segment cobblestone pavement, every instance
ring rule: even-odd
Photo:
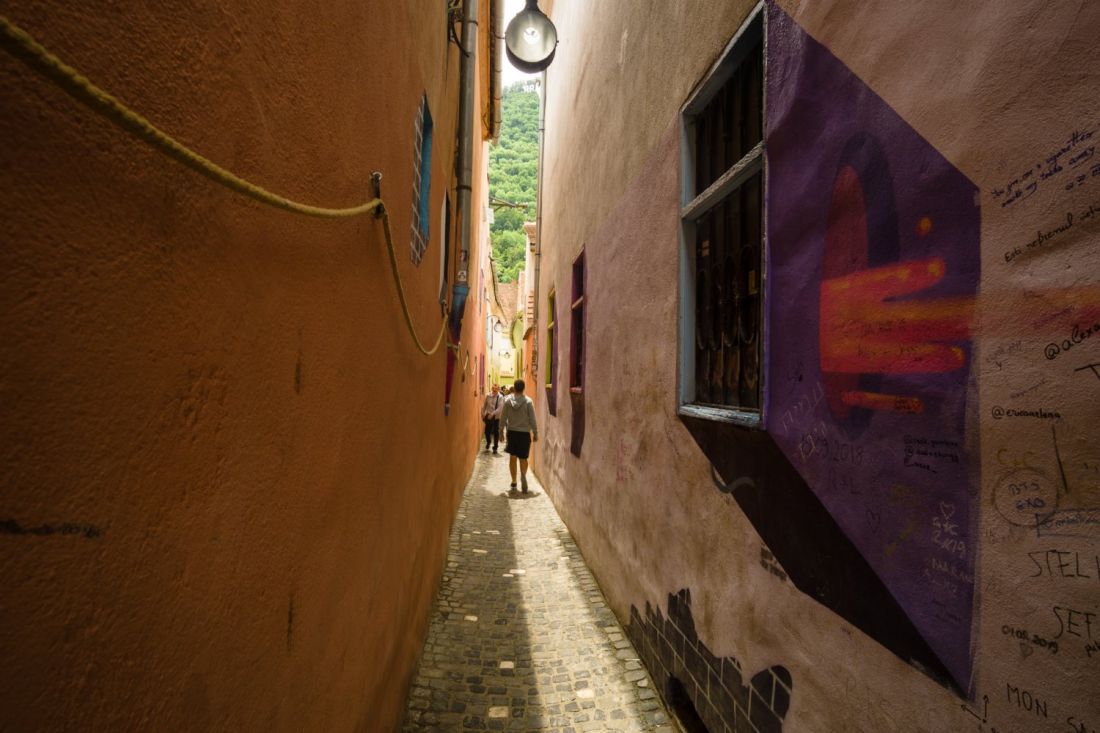
[[[647,731],[673,733],[666,711],[636,653],[610,609],[570,535],[538,481],[529,473],[530,493],[508,493],[507,456],[481,453],[457,514],[444,575],[422,657],[408,700],[403,731],[451,731],[484,730],[580,732],[597,731]]]

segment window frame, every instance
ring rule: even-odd
[[[767,133],[767,31],[765,6],[762,0],[751,10],[725,47],[718,60],[709,68],[681,108],[680,115],[681,168],[679,302],[680,317],[677,408],[678,414],[759,429],[765,429],[767,409],[767,247],[767,165],[765,144]],[[696,224],[701,218],[758,174],[761,178],[760,249],[758,334],[759,364],[758,408],[701,404],[695,401],[696,348],[695,344],[696,314]],[[761,46],[761,140],[703,191],[696,191],[696,147],[694,131],[695,119],[718,94],[756,47],[758,42]]]
[[[430,226],[431,166],[433,133],[434,125],[426,95],[422,95],[417,114],[414,130],[414,149],[413,188],[411,222],[410,257],[415,264],[420,265],[430,242]]]
[[[547,390],[553,389],[553,374],[555,345],[555,339],[557,335],[557,325],[555,320],[556,300],[556,288],[551,288],[548,294],[547,307],[547,355],[544,361],[544,367],[545,371],[544,380],[545,386]]]
[[[585,340],[586,311],[585,298],[586,293],[585,284],[587,266],[584,247],[572,263],[572,302],[570,306],[570,364],[569,383],[570,393],[583,394],[584,380],[584,367],[586,355]]]

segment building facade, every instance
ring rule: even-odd
[[[522,372],[525,383],[532,386],[526,392],[532,400],[539,400],[540,390],[536,388],[536,378],[537,370],[536,357],[538,350],[536,344],[537,332],[537,317],[536,313],[537,297],[537,279],[536,263],[538,258],[537,249],[537,222],[526,222],[524,227],[526,240],[525,263],[522,292],[523,320],[524,324],[522,338],[523,357]]]
[[[503,386],[510,385],[519,377],[522,352],[517,346],[516,335],[517,323],[521,321],[516,309],[518,287],[519,283],[496,282],[490,304],[491,308],[491,319],[489,327],[491,373],[489,383]]]
[[[78,103],[11,53],[0,53],[0,124],[4,246],[0,248],[3,491],[0,497],[0,648],[0,728],[7,730],[391,730],[397,726],[446,555],[448,532],[472,463],[480,423],[475,362],[486,348],[474,297],[430,357],[418,351],[402,314],[381,221],[370,215],[344,219],[307,218],[256,203],[174,162]],[[413,328],[428,349],[437,340],[446,306],[462,312],[454,286],[465,280],[473,294],[482,286],[475,266],[488,233],[476,204],[487,196],[485,145],[494,117],[492,2],[482,1],[470,54],[474,71],[471,251],[462,257],[456,172],[462,4],[433,1],[173,4],[54,3],[16,0],[3,13],[66,63],[211,161],[288,198],[334,208],[373,199],[372,170],[383,173],[381,185]]]
[[[722,731],[1056,731],[1100,728],[1096,704],[1100,507],[1100,338],[1100,170],[1093,150],[1100,131],[1100,7],[1086,3],[1021,2],[994,8],[947,2],[871,5],[850,0],[669,4],[556,0],[552,14],[561,40],[547,78],[535,359],[541,437],[534,466],[666,699],[689,728]]]

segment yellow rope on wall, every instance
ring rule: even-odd
[[[396,254],[393,246],[388,213],[383,205],[382,210],[382,219],[385,238],[388,246],[388,251],[391,268],[395,281],[398,285],[398,293],[401,306],[410,332],[418,349],[426,355],[431,355],[437,350],[443,341],[446,328],[448,311],[445,309],[438,333],[434,344],[430,349],[426,349],[415,332],[398,270]]]
[[[386,209],[381,199],[377,198],[355,206],[343,208],[320,207],[291,200],[244,179],[227,170],[181,143],[66,64],[39,43],[28,33],[14,24],[5,16],[0,15],[0,44],[11,54],[56,84],[69,95],[158,150],[200,174],[243,195],[286,211],[320,218],[341,218],[357,216],[372,212],[381,217],[392,270],[406,324],[419,350],[427,356],[439,349],[446,328],[447,312],[443,315],[439,333],[431,350],[424,347],[414,327],[399,272]]]

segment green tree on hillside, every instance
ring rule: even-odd
[[[523,267],[525,256],[523,222],[535,220],[537,187],[539,97],[533,82],[516,82],[503,90],[501,130],[499,140],[490,151],[489,175],[490,181],[489,194],[495,199],[526,205],[526,209],[496,207],[490,236],[499,279],[503,282],[513,282]]]

